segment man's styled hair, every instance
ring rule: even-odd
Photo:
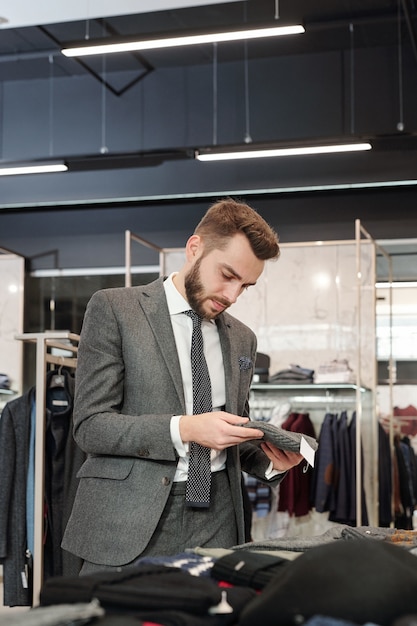
[[[239,233],[244,234],[247,238],[254,254],[260,260],[278,259],[280,252],[278,235],[270,225],[251,207],[247,204],[230,198],[226,198],[215,203],[210,207],[197,226],[194,233],[202,238],[204,242],[204,255],[215,249],[224,249],[229,242],[230,238]]]

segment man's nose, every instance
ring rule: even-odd
[[[226,298],[231,304],[235,303],[238,297],[241,293],[242,292],[242,288],[240,284],[236,283],[231,283],[233,284],[228,284],[224,290],[224,295]]]

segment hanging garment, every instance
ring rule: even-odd
[[[343,412],[340,417],[330,413],[326,414],[320,431],[318,454],[313,474],[312,487],[312,503],[318,512],[329,512],[329,520],[334,522],[355,525],[357,512],[356,507],[356,413],[354,412],[349,424],[347,413]],[[362,479],[361,498],[362,517],[361,524],[368,525],[368,519],[365,493]],[[362,461],[361,466],[363,475],[363,453],[361,447]]]
[[[30,606],[32,602],[31,575],[33,548],[34,467],[35,425],[35,386],[28,392],[5,405],[0,421],[0,560],[3,566],[4,606]],[[62,379],[60,386],[51,385],[56,372],[49,372],[46,379],[45,450],[44,466],[45,470],[44,529],[44,577],[66,573],[70,575],[79,572],[80,560],[62,550],[60,546],[64,527],[69,516],[77,484],[76,473],[86,457],[75,443],[72,436],[72,411],[74,387],[74,379],[68,371],[61,370],[60,375]]]
[[[340,416],[336,421],[338,427],[334,430],[336,454],[337,479],[335,485],[334,496],[334,501],[329,518],[329,520],[345,524],[350,524],[349,516],[350,514],[350,492],[352,477],[352,472],[351,461],[352,455],[350,445],[349,429],[347,412],[343,411]]]
[[[338,413],[332,423],[332,430],[333,452],[334,457],[333,474],[333,483],[329,501],[328,509],[331,513],[335,512],[337,504],[337,496],[340,478],[340,452],[339,429],[339,416]]]
[[[326,413],[321,428],[318,441],[319,445],[316,455],[316,459],[312,483],[312,503],[317,512],[324,512],[329,511],[331,498],[334,498],[335,466],[335,445],[333,431],[334,427],[333,422],[337,419],[336,415],[330,413]]]
[[[291,468],[279,487],[278,511],[284,511],[288,512],[290,516],[300,517],[308,514],[311,509],[310,495],[312,472],[312,468],[308,465],[306,470],[306,464],[303,460],[300,464]],[[315,439],[315,430],[308,413],[295,414],[295,420],[291,415],[281,428],[309,436]]]
[[[378,424],[378,466],[379,520],[379,526],[388,528],[393,520],[392,503],[392,467],[390,446],[388,433],[385,432],[381,424]]]
[[[400,421],[401,425],[401,434],[405,435],[414,436],[417,434],[417,407],[411,404],[406,407],[400,407],[396,406],[393,411],[393,415],[397,417],[406,417],[407,419]]]
[[[357,465],[356,442],[356,412],[353,412],[351,420],[350,419],[349,429],[351,456],[351,478],[350,509],[349,517],[351,526],[357,524],[357,512],[356,489],[356,471]],[[362,518],[359,522],[359,525],[368,525],[368,518],[365,492],[363,486],[364,462],[362,444],[360,448],[361,460],[361,495],[361,500]]]
[[[246,491],[251,507],[252,513],[256,515],[256,517],[261,518],[267,516],[271,510],[272,494],[271,488],[266,484],[249,475],[245,475],[244,480]]]
[[[395,519],[395,524],[397,528],[412,530],[412,518],[414,507],[416,503],[415,490],[414,484],[415,478],[415,458],[412,454],[412,450],[408,438],[401,439],[400,435],[396,435],[394,439],[395,457],[397,464],[398,475],[399,501],[400,506],[396,506]]]
[[[0,561],[3,567],[3,602],[5,606],[30,606],[32,602],[29,569],[30,565],[27,551],[26,516],[26,485],[28,470],[30,427],[30,418],[35,392],[32,388],[22,396],[7,403],[3,409],[0,421]]]
[[[80,559],[62,550],[61,545],[64,530],[70,515],[78,480],[75,476],[85,459],[85,455],[76,444],[72,435],[72,417],[75,379],[67,369],[62,368],[48,373],[46,383],[46,404],[45,419],[46,423],[45,440],[45,535],[44,558],[44,574],[45,578],[65,573],[69,574],[78,573],[81,563]]]

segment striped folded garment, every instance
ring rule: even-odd
[[[303,437],[313,450],[318,450],[318,444],[317,440],[310,436],[298,432],[288,431],[270,423],[262,421],[250,421],[243,425],[245,427],[255,428],[264,432],[264,437],[260,440],[252,440],[259,442],[263,440],[270,442],[278,448],[283,450],[287,450],[296,452],[300,452],[300,444]]]

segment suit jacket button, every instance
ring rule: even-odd
[[[170,483],[171,482],[169,478],[167,477],[163,477],[162,482],[162,483],[164,486],[168,486]]]
[[[144,457],[149,457],[149,450],[147,449],[140,449],[139,452],[139,456]]]

